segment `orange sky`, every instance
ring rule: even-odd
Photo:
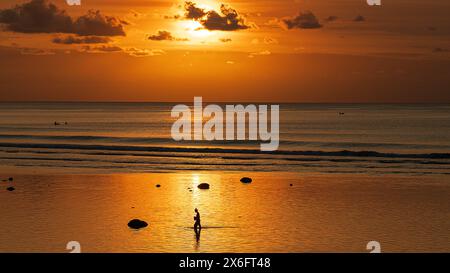
[[[191,101],[194,96],[203,96],[205,101],[345,102],[450,102],[450,2],[446,0],[423,1],[413,0],[382,1],[382,7],[369,7],[364,0],[258,0],[239,0],[235,1],[199,0],[186,5],[184,1],[158,0],[81,0],[82,6],[70,6],[62,0],[31,0],[19,1],[3,0],[0,4],[0,101]],[[226,4],[228,8],[221,11],[221,4]]]

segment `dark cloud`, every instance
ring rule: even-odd
[[[98,36],[85,36],[79,37],[71,35],[70,36],[62,37],[57,37],[52,40],[53,43],[60,44],[93,44],[108,43],[111,41],[108,37]]]
[[[0,23],[5,24],[7,29],[11,31],[29,33],[44,33],[65,32],[73,27],[73,22],[70,16],[66,15],[65,11],[59,9],[55,5],[43,0],[33,0],[29,2],[21,5],[17,5],[13,8],[9,9],[0,10]]]
[[[89,11],[87,14],[74,19],[68,15],[65,11],[60,9],[55,5],[45,0],[32,0],[26,3],[17,5],[9,9],[0,10],[0,23],[4,24],[7,30],[22,33],[70,33],[85,36],[125,36],[125,32],[123,26],[129,23],[114,17],[104,16],[98,11]]]
[[[307,11],[303,12],[299,12],[301,13],[297,16],[293,18],[283,19],[282,21],[285,26],[289,29],[293,29],[297,28],[302,29],[314,29],[321,28],[322,26],[319,22],[316,16],[310,11]]]
[[[247,29],[251,27],[245,24],[244,18],[239,15],[236,10],[226,6],[222,4],[221,9],[221,15],[215,11],[209,11],[206,16],[206,18],[200,21],[205,28],[209,30],[215,30],[230,31]]]
[[[152,50],[130,47],[132,48],[124,48],[114,45],[102,45],[96,46],[86,45],[81,48],[81,52],[88,53],[121,53],[126,54],[133,57],[143,57],[160,56],[165,54],[166,53],[162,50],[158,50],[156,49]]]
[[[231,31],[241,30],[250,28],[250,26],[246,24],[244,17],[238,14],[236,10],[232,8],[222,4],[220,9],[220,13],[214,10],[206,11],[203,9],[197,7],[195,3],[188,1],[184,5],[185,12],[184,19],[188,19],[198,21],[204,28],[208,30]]]
[[[90,10],[87,14],[76,19],[74,23],[74,29],[76,34],[86,36],[90,35],[103,36],[125,36],[125,33],[123,29],[123,25],[127,25],[128,23],[122,20],[109,16],[105,16],[100,13],[100,11],[96,11]]]
[[[360,15],[356,16],[358,17],[355,17],[353,21],[356,22],[362,22],[366,20],[365,17],[364,17]]]
[[[174,38],[170,32],[166,31],[159,31],[157,35],[152,35],[147,38],[150,40],[158,41],[169,40],[173,40]]]
[[[185,4],[184,8],[185,10],[185,18],[187,19],[191,19],[196,20],[200,19],[206,15],[206,14],[205,10],[197,7],[196,4],[190,1],[186,1]]]
[[[149,40],[158,41],[188,41],[188,39],[186,38],[177,38],[172,35],[169,31],[158,31],[158,34],[149,36],[148,38]]]
[[[93,53],[104,52],[122,52],[123,50],[122,48],[117,46],[111,45],[103,45],[99,46],[94,46],[96,47],[88,46],[84,46],[83,48],[85,52]]]
[[[96,50],[104,52],[119,52],[123,51],[123,49],[117,46],[113,46],[104,45],[100,46],[95,47]]]

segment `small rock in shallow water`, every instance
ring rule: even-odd
[[[252,182],[252,179],[248,177],[244,177],[239,180],[243,183],[247,184]]]
[[[204,189],[205,190],[210,188],[210,185],[207,183],[202,183],[198,185],[199,190],[200,189]]]
[[[7,190],[9,191],[13,191],[16,189],[13,187],[8,187]]]
[[[146,222],[138,219],[135,219],[131,220],[128,224],[129,227],[133,229],[139,229],[147,227],[149,225]]]

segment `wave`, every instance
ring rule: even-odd
[[[0,135],[0,139],[21,139],[42,140],[46,140],[69,141],[98,141],[121,142],[131,142],[129,143],[138,142],[154,142],[154,143],[171,141],[171,139],[163,138],[158,138],[136,137],[123,137],[101,136],[75,135],[32,135]]]
[[[370,161],[358,160],[332,159],[318,158],[297,159],[291,163],[287,162],[274,161],[262,160],[257,159],[251,162],[245,162],[233,160],[212,162],[208,160],[198,161],[191,161],[190,158],[179,158],[173,162],[173,160],[167,161],[151,159],[145,159],[133,160],[127,159],[106,157],[104,158],[84,158],[62,157],[38,157],[22,156],[14,157],[0,156],[0,160],[11,160],[17,162],[17,160],[34,161],[49,161],[72,162],[90,162],[101,163],[118,164],[137,165],[141,164],[150,165],[174,165],[179,166],[183,165],[206,166],[233,166],[237,167],[260,166],[264,166],[293,167],[297,166],[306,167],[316,167],[320,166],[325,167],[325,165],[317,165],[323,163],[327,163],[326,167],[331,168],[347,167],[350,165],[331,165],[328,163],[351,163],[353,167],[358,166],[362,168],[374,169],[379,168],[406,168],[405,164],[430,165],[439,165],[434,167],[428,165],[425,169],[432,170],[439,170],[445,168],[441,165],[448,165],[450,162],[445,163],[440,162],[407,161],[403,160],[386,162],[381,160]],[[275,158],[278,160],[291,160],[286,158]],[[370,165],[379,163],[383,165]]]
[[[269,152],[264,152],[257,149],[220,148],[188,147],[172,147],[150,146],[135,146],[113,145],[95,145],[73,144],[67,144],[27,143],[0,143],[0,147],[7,148],[47,149],[81,150],[112,151],[156,152],[171,153],[184,153],[207,154],[229,154],[276,155],[303,156],[332,157],[356,157],[379,158],[398,158],[421,159],[450,159],[450,153],[413,153],[409,154],[403,153],[388,153],[373,151],[352,151],[348,150],[332,151],[313,151],[291,150],[281,150]]]
[[[71,135],[47,135],[7,134],[0,134],[0,139],[11,140],[53,141],[63,142],[88,142],[109,143],[144,144],[159,144],[176,143],[172,138],[156,137],[136,137],[114,136]],[[434,150],[450,149],[450,145],[417,144],[409,143],[395,143],[371,142],[347,142],[315,141],[285,140],[280,140],[280,146],[293,147],[308,147],[331,148],[340,148],[344,149],[349,148],[360,148],[375,149],[379,148],[390,149],[425,149]],[[243,145],[252,146],[258,145],[262,142],[258,140],[241,140],[225,141],[214,141],[214,145],[230,145],[241,146]],[[212,143],[208,141],[184,141],[185,144],[194,145],[202,145],[207,146]]]

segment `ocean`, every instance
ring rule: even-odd
[[[171,127],[175,119],[171,117],[170,112],[175,103],[0,103],[0,164],[5,166],[46,169],[73,173],[161,172],[222,170],[220,171],[345,173],[425,175],[429,174],[448,175],[450,160],[450,105],[400,105],[356,104],[280,104],[280,144],[278,152],[260,152],[260,141],[173,141],[171,135]]]

